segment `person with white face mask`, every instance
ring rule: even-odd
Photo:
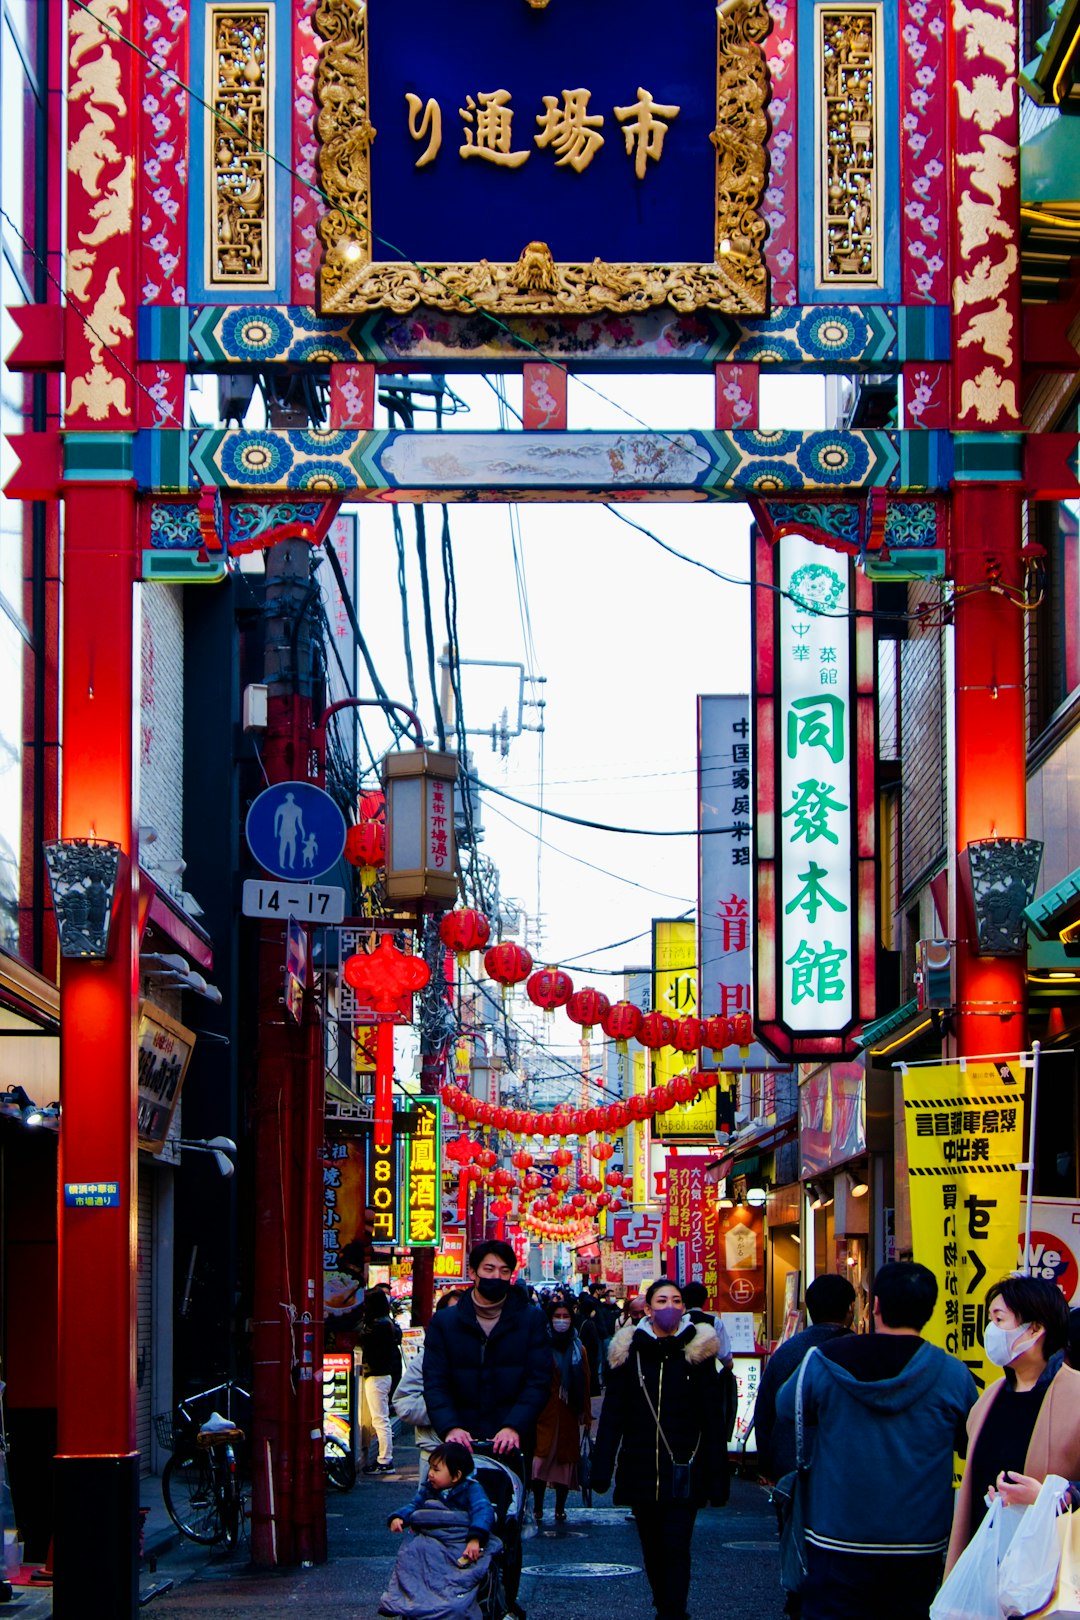
[[[1006,1505],[1029,1505],[1035,1501],[1044,1478],[1052,1472],[1072,1481],[1080,1480],[1080,1374],[1064,1363],[1063,1352],[1068,1339],[1069,1313],[1063,1293],[1049,1281],[1026,1277],[1010,1277],[994,1285],[988,1295],[984,1348],[989,1359],[1005,1371],[982,1395],[969,1414],[967,1465],[957,1499],[946,1568],[950,1570],[986,1515],[988,1497],[999,1496]]]

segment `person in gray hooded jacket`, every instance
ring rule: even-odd
[[[971,1374],[957,1359],[922,1339],[921,1330],[932,1317],[938,1282],[926,1267],[893,1261],[882,1267],[874,1281],[874,1334],[839,1337],[810,1351],[802,1366],[802,1415],[810,1453],[805,1516],[807,1575],[802,1594],[803,1620],[925,1620],[940,1579],[952,1521],[954,1452],[965,1450],[965,1421],[977,1394]],[[777,1404],[777,1418],[795,1424],[798,1372],[782,1387]]]

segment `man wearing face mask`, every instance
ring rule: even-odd
[[[452,1311],[438,1312],[427,1328],[424,1353],[424,1399],[432,1425],[442,1439],[471,1446],[474,1439],[491,1440],[495,1452],[529,1451],[537,1419],[548,1399],[551,1373],[550,1348],[544,1313],[530,1302],[524,1289],[512,1286],[517,1257],[509,1243],[490,1239],[473,1247],[468,1263],[473,1285]]]
[[[984,1348],[989,1359],[1004,1370],[1004,1376],[983,1393],[968,1417],[968,1460],[961,1488],[957,1494],[947,1565],[950,1570],[986,1515],[986,1495],[1000,1495],[1006,1505],[1027,1505],[1034,1501],[1042,1481],[1051,1472],[1072,1481],[1080,1481],[1080,1374],[1063,1361],[1071,1324],[1065,1298],[1055,1284],[1041,1279],[1013,1276],[993,1285],[988,1295]]]

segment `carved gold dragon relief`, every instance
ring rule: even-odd
[[[369,112],[366,0],[320,0],[314,23],[325,43],[316,80],[321,183],[332,204],[318,227],[325,251],[320,279],[320,306],[323,313],[357,313],[383,307],[402,314],[422,305],[451,310],[474,307],[501,316],[632,312],[665,303],[683,313],[706,307],[730,314],[763,314],[767,305],[767,277],[762,253],[767,226],[757,210],[765,187],[768,79],[762,43],[772,26],[764,0],[725,0],[718,8],[717,124],[711,138],[716,151],[715,261],[701,264],[608,264],[598,258],[587,264],[557,264],[545,242],[529,241],[515,263],[428,264],[380,261],[371,233],[370,149],[376,135]]]

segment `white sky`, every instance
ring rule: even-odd
[[[544,775],[546,807],[618,825],[691,831],[696,825],[696,696],[701,693],[750,689],[750,593],[674,558],[599,505],[550,504],[516,508],[536,672],[546,677]],[[570,958],[608,969],[648,962],[650,919],[696,908],[696,839],[632,837],[577,828],[545,816],[538,885],[536,814],[485,794],[483,849],[501,870],[501,892],[541,918],[540,962],[567,964],[578,986],[593,981],[616,999],[619,980],[589,977]],[[451,506],[462,658],[529,662],[514,576],[509,507]],[[712,376],[677,379],[638,376],[570,381],[570,428],[633,428],[616,401],[653,429],[712,426]],[[357,614],[383,681],[392,696],[408,702],[394,546],[388,509],[361,505]],[[749,510],[738,503],[624,505],[621,509],[672,546],[741,580],[748,579]],[[535,804],[540,782],[540,739],[528,732],[514,741],[504,762],[481,737],[473,739],[480,777]],[[787,377],[764,390],[761,425],[790,428],[824,426],[823,379]],[[433,711],[427,674],[411,509],[403,507],[411,632],[421,717],[430,732]],[[471,407],[447,426],[477,429],[498,426],[498,401],[483,378],[457,378],[452,387]],[[515,694],[510,676],[500,693],[465,670],[466,724],[488,726]],[[444,642],[438,508],[427,508],[428,542],[437,654]],[[559,1016],[554,1043],[574,1048],[576,1030]],[[509,399],[520,405],[520,379],[509,379]],[[385,737],[376,720],[369,733],[377,751]],[[633,934],[643,937],[627,946],[604,949]],[[610,877],[575,862],[571,856],[608,870]],[[371,695],[362,671],[360,695]]]

